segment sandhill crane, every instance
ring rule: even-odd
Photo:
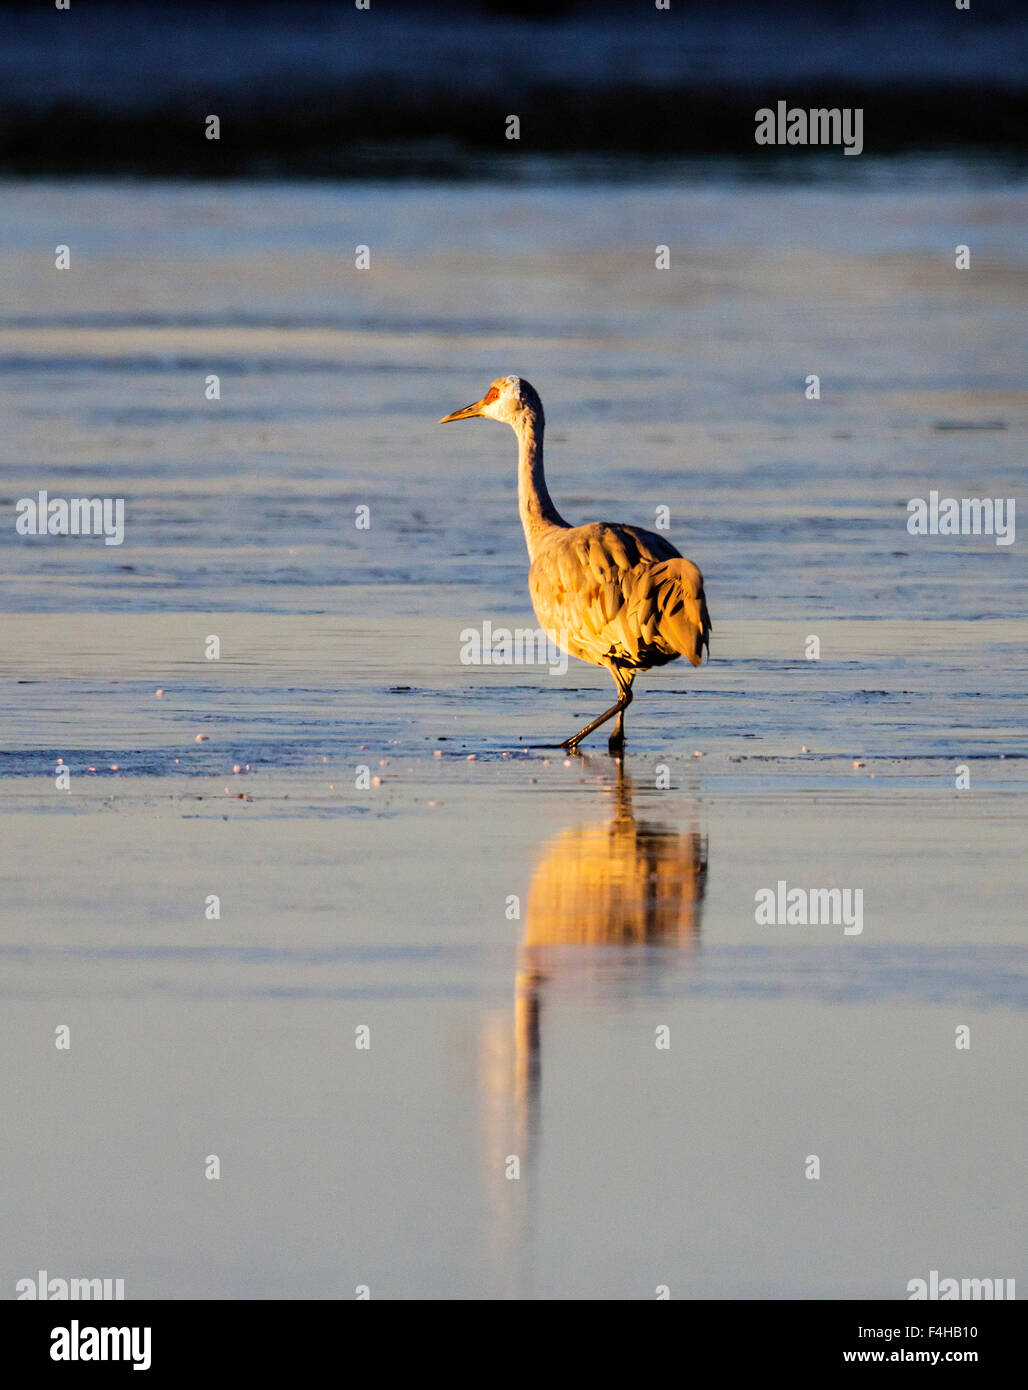
[[[609,670],[618,688],[618,702],[560,745],[569,752],[598,727],[616,715],[618,719],[608,744],[611,754],[624,749],[624,712],[632,700],[632,683],[637,673],[686,656],[693,666],[700,665],[704,648],[709,652],[709,620],[700,570],[660,535],[621,523],[594,523],[574,527],[560,516],[550,497],[544,475],[543,456],[544,412],[538,392],[523,378],[508,376],[495,379],[483,399],[445,416],[439,424],[480,416],[508,423],[515,430],[519,445],[518,482],[519,510],[530,560],[529,589],[539,625],[569,654]]]

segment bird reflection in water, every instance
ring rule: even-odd
[[[531,1243],[536,1209],[533,1156],[538,1134],[546,1001],[555,1004],[562,993],[588,994],[613,1003],[662,989],[669,972],[699,943],[701,910],[707,875],[707,841],[696,823],[684,829],[634,811],[632,782],[619,758],[612,786],[613,814],[563,830],[543,847],[526,897],[524,934],[517,950],[513,1031],[509,1012],[486,1014],[480,1039],[480,1125],[485,1188],[492,1214],[488,1236],[498,1287],[508,1299],[533,1296]],[[521,1182],[503,1180],[512,1156],[519,1160]],[[597,760],[583,758],[583,771]]]
[[[549,841],[534,872],[527,901],[524,936],[519,949],[515,988],[514,1051],[514,1100],[522,1147],[527,1150],[538,1127],[538,1106],[541,1076],[543,1002],[551,981],[578,986],[596,981],[601,993],[626,972],[664,971],[669,963],[662,953],[647,952],[646,947],[678,947],[689,950],[699,943],[700,917],[707,875],[707,841],[696,826],[683,830],[634,813],[632,782],[619,759],[613,792],[615,800],[613,817],[568,828]],[[587,957],[572,948],[580,948],[591,948]]]

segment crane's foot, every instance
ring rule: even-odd
[[[610,735],[608,742],[608,749],[610,754],[619,756],[623,754],[625,746],[625,739],[624,732],[619,729]]]
[[[564,751],[570,754],[576,754],[580,752],[578,739],[572,738],[559,745]]]

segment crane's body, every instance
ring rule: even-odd
[[[440,423],[481,416],[510,423],[519,441],[518,484],[519,510],[530,560],[529,585],[534,610],[542,628],[569,654],[609,670],[620,692],[617,703],[561,745],[572,752],[588,734],[615,715],[618,719],[609,741],[610,752],[620,752],[624,745],[624,712],[631,700],[634,675],[685,656],[695,667],[709,648],[710,623],[700,571],[660,535],[629,525],[602,522],[572,527],[558,512],[548,492],[543,465],[544,416],[540,397],[528,382],[513,376],[496,379],[483,399],[444,418]]]

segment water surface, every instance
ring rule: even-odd
[[[620,187],[7,185],[0,203],[4,641],[0,649],[0,944],[5,1114],[2,1290],[34,1271],[125,1278],[129,1296],[180,1297],[411,1297],[625,1297],[902,1296],[914,1276],[1018,1277],[1024,1002],[1026,608],[1022,541],[908,536],[905,504],[914,495],[1016,496],[1025,473],[1023,186],[899,183],[889,171],[850,190],[709,183]],[[610,702],[601,671],[462,666],[460,631],[483,622],[531,625],[509,432],[482,421],[440,430],[433,422],[509,370],[529,376],[547,402],[550,488],[570,519],[671,517],[671,538],[704,569],[714,625],[710,666],[656,672],[638,683],[623,770],[597,748],[580,759],[547,749]],[[126,544],[16,536],[13,502],[37,491],[126,498]],[[756,924],[755,892],[778,884],[862,889],[864,930]],[[953,246],[973,245],[973,271],[954,270]],[[72,272],[52,270],[56,244],[73,246]],[[654,270],[656,245],[671,246],[672,270]],[[207,374],[221,376],[221,401],[203,399]],[[808,373],[822,377],[821,401],[803,398]],[[354,270],[356,244],[371,246],[371,270]],[[206,1155],[222,1158],[221,1181],[204,1180]],[[53,1048],[58,1024],[71,1026],[71,1051]]]

